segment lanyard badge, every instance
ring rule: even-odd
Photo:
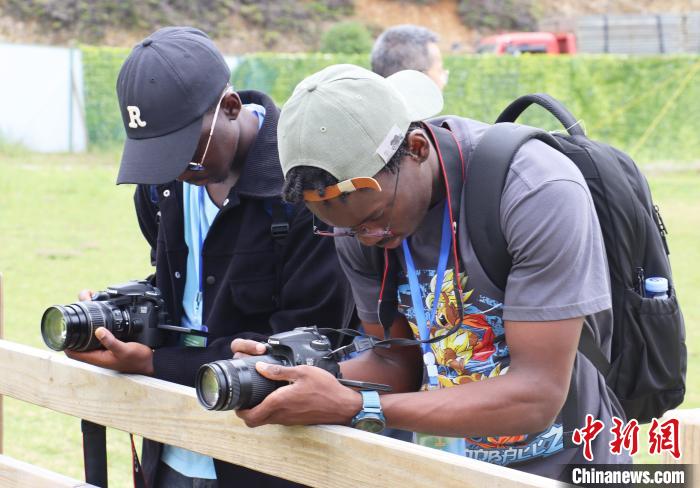
[[[454,158],[458,158],[461,163],[461,178],[463,183],[465,176],[465,168],[464,159],[459,144],[451,131],[433,127],[429,124],[422,125],[430,135],[434,143],[447,194],[445,202],[440,250],[436,280],[436,295],[429,318],[426,313],[416,270],[410,250],[408,239],[402,242],[408,278],[416,320],[419,331],[424,363],[428,374],[429,386],[435,389],[438,385],[438,375],[435,357],[429,344],[440,342],[460,329],[464,319],[464,307],[462,301],[459,260],[457,248],[456,222],[454,210],[459,210],[459,198],[452,198],[460,193],[452,193],[441,146],[450,151],[449,155]],[[454,269],[453,277],[455,282],[454,291],[460,318],[447,333],[430,338],[429,324],[434,324],[438,302],[451,246],[453,255]],[[384,329],[385,341],[390,343],[389,333],[396,304],[395,299],[385,296],[385,288],[391,289],[395,297],[395,281],[390,275],[390,254],[384,249],[384,270],[378,304],[378,315]]]
[[[435,323],[435,319],[448,259],[453,230],[450,220],[448,205],[446,203],[443,214],[442,234],[441,241],[433,303],[429,316],[427,316],[416,269],[410,250],[407,238],[402,244],[415,317],[421,340],[426,342],[430,337],[430,327]],[[438,374],[435,356],[429,343],[423,342],[421,345],[423,353],[423,360],[427,371],[430,388],[438,388]],[[462,296],[457,296],[458,304]],[[456,286],[454,292],[459,292]]]

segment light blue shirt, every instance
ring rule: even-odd
[[[220,209],[211,199],[205,187],[183,183],[183,202],[184,236],[188,251],[185,288],[182,301],[184,312],[181,326],[198,330],[207,330],[206,325],[202,323],[203,292],[202,281],[202,249],[209,230]],[[216,479],[213,458],[175,446],[165,445],[160,459],[173,469],[188,477],[208,479]],[[206,347],[206,338],[193,335],[182,335],[181,344],[185,346]],[[256,104],[248,104],[243,106],[258,117],[259,127],[262,127],[266,111],[264,107]]]

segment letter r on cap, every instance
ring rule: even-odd
[[[147,125],[146,121],[142,121],[140,117],[140,110],[138,106],[127,106],[127,110],[129,114],[130,121],[128,125],[131,128],[145,127]]]

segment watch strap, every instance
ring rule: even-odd
[[[351,424],[354,427],[374,432],[378,432],[382,430],[386,422],[385,417],[382,411],[379,395],[377,391],[363,391],[361,393],[363,400],[363,405],[361,410],[353,417]],[[374,430],[366,429],[364,424],[370,420],[380,423],[383,426],[379,429]]]
[[[368,410],[381,412],[381,405],[378,391],[369,390],[364,392],[364,390],[360,392],[363,398],[363,402],[362,411],[368,411]]]

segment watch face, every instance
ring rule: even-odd
[[[378,433],[382,431],[385,427],[385,423],[381,420],[377,418],[373,417],[367,417],[358,420],[355,424],[354,427],[361,430],[373,433]]]

